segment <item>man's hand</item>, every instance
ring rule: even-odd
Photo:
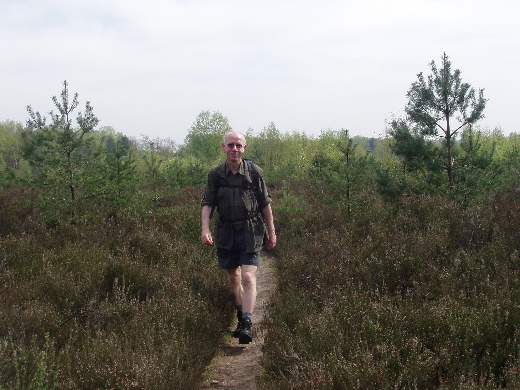
[[[211,233],[209,232],[203,232],[201,236],[201,240],[203,244],[208,246],[212,246],[214,245]]]
[[[276,245],[277,241],[276,236],[276,234],[269,234],[269,237],[267,243],[267,249],[269,250],[273,249]]]
[[[267,228],[268,234],[267,249],[269,250],[273,249],[276,245],[277,240],[276,237],[275,229],[274,225],[272,209],[270,204],[267,204],[262,210],[262,214],[264,218]]]

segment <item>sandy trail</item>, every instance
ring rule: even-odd
[[[232,338],[228,343],[221,346],[221,355],[214,360],[207,369],[205,377],[207,378],[200,389],[256,390],[256,378],[260,371],[260,361],[262,354],[261,349],[264,339],[264,335],[259,326],[262,323],[265,311],[265,305],[275,287],[273,262],[274,260],[265,256],[257,272],[257,298],[253,321],[253,342],[246,346],[238,344],[238,339]]]

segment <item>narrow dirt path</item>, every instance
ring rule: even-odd
[[[206,371],[205,377],[207,378],[200,389],[256,390],[256,378],[260,371],[260,359],[262,355],[261,348],[263,344],[264,336],[260,326],[263,320],[267,301],[274,290],[276,285],[274,275],[274,269],[273,258],[262,257],[262,262],[257,272],[257,300],[253,320],[253,342],[246,346],[238,344],[238,340],[233,338],[226,344],[223,344],[221,348],[221,355],[214,359]]]

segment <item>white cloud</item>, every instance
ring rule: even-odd
[[[384,120],[404,109],[406,92],[419,72],[428,72],[431,59],[438,61],[445,50],[455,67],[461,69],[463,80],[478,88],[484,88],[489,99],[486,126],[502,125],[505,131],[518,131],[512,109],[514,84],[518,85],[518,27],[515,20],[520,4],[513,1],[426,0],[318,1],[255,1],[221,0],[159,1],[85,0],[77,1],[55,0],[37,1],[5,1],[0,19],[0,49],[3,55],[0,65],[1,98],[0,119],[26,120],[25,104],[44,112],[51,109],[50,96],[60,93],[62,80],[67,79],[72,90],[79,92],[81,101],[90,99],[101,122],[129,135],[147,134],[152,137],[172,137],[181,143],[197,114],[203,110],[222,111],[239,130],[252,126],[258,132],[272,121],[283,131],[297,130],[315,134],[326,128],[349,128],[353,134],[378,135],[384,131]]]

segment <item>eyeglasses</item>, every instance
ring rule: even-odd
[[[237,149],[241,149],[245,146],[239,143],[229,143],[226,145],[229,149],[233,149],[235,146]]]

